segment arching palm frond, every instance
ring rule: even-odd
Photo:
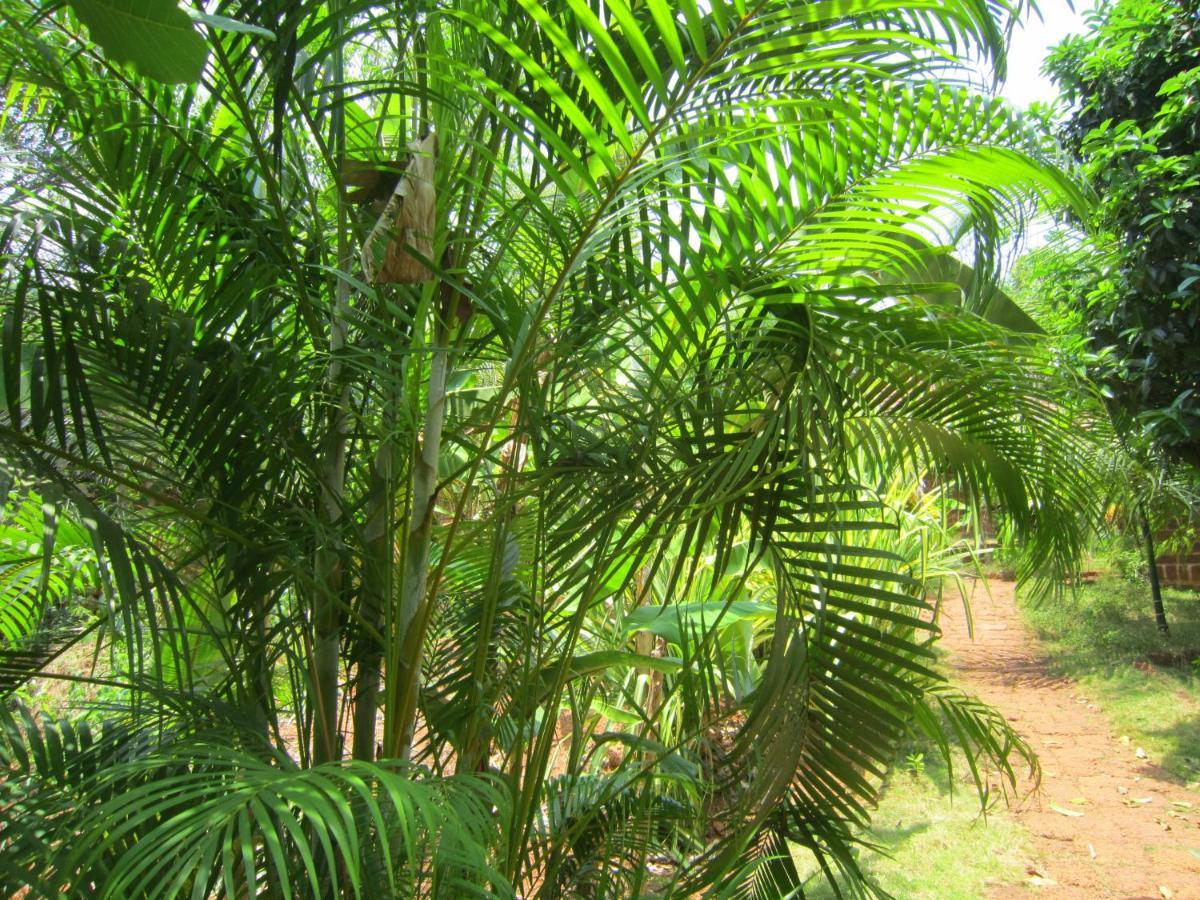
[[[92,541],[85,528],[65,513],[63,505],[30,493],[21,496],[0,514],[0,653],[8,654],[43,632],[70,633],[75,622],[75,607],[94,602],[100,593],[101,576]]]
[[[485,896],[489,879],[503,894],[503,880],[489,868],[497,839],[494,812],[503,795],[478,779],[423,781],[414,774],[363,762],[347,762],[301,770],[270,765],[253,755],[235,753],[224,747],[193,744],[113,769],[104,777],[128,779],[123,790],[100,803],[91,814],[110,823],[104,842],[79,853],[79,866],[95,875],[106,897],[218,890],[231,896],[248,884],[266,883],[285,896],[318,896],[334,892],[350,896],[370,896],[381,890],[395,896]],[[97,864],[105,855],[114,860],[107,872]]]

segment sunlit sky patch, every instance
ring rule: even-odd
[[[1034,102],[1051,103],[1057,98],[1057,88],[1040,70],[1050,49],[1070,34],[1084,34],[1087,28],[1086,16],[1096,5],[1096,0],[1037,0],[1041,15],[1031,14],[1026,16],[1021,27],[1014,32],[1008,54],[1008,76],[1000,92],[1015,108],[1024,109]],[[1040,216],[1028,223],[1022,239],[1010,245],[1007,255],[1010,264],[1020,252],[1046,243],[1053,228],[1050,217]]]
[[[1068,35],[1082,33],[1086,30],[1085,14],[1095,6],[1094,0],[1075,0],[1073,10],[1066,0],[1039,0],[1041,18],[1034,14],[1028,15],[1023,24],[1014,34],[1008,57],[1008,78],[1001,92],[1015,107],[1024,108],[1036,101],[1050,103],[1056,96],[1055,86],[1040,71],[1049,49]]]

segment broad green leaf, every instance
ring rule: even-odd
[[[654,657],[626,651],[614,650],[592,652],[574,657],[570,665],[571,676],[576,677],[603,672],[610,668],[642,668],[669,674],[678,672],[682,665],[682,660],[672,657]]]
[[[198,81],[208,54],[205,40],[195,29],[189,16],[170,0],[70,0],[70,5],[94,42],[102,47],[108,57],[116,62],[131,63],[146,77],[166,83],[185,83]]]
[[[634,726],[645,723],[643,717],[637,714],[606,703],[598,699],[593,699],[591,703],[591,709],[604,718],[621,724]]]
[[[727,604],[720,601],[705,601],[673,605],[646,605],[639,608],[625,618],[627,634],[637,631],[647,631],[676,644],[682,642],[685,632],[689,638],[701,634],[715,626],[719,626],[722,631],[741,622],[767,622],[775,618],[775,610],[772,605],[755,601],[736,601]]]
[[[634,750],[657,757],[661,774],[681,778],[688,781],[693,781],[699,777],[700,770],[697,764],[685,758],[679,753],[650,738],[625,732],[607,732],[595,736],[597,743],[618,742]]]

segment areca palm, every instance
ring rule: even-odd
[[[8,3],[3,47],[18,161],[28,173],[5,235],[4,465],[89,529],[108,601],[96,624],[130,708],[96,738],[78,739],[78,724],[9,720],[4,746],[13,790],[36,829],[5,817],[6,877],[38,890],[118,895],[359,894],[381,883],[395,893],[626,896],[694,890],[775,897],[800,888],[789,845],[855,875],[853,847],[884,768],[911,720],[937,733],[944,713],[955,737],[1008,772],[1021,746],[994,715],[949,691],[933,668],[923,571],[879,536],[896,527],[881,488],[899,472],[957,482],[972,501],[1000,503],[1029,538],[1027,574],[1072,568],[1089,487],[1077,464],[1085,437],[1062,418],[1059,379],[1035,339],[989,322],[987,283],[1002,230],[1038,194],[1080,200],[1001,103],[972,92],[954,50],[1002,65],[1005,27],[1021,6],[1001,2],[635,3],[230,3],[206,32],[209,55],[199,84],[168,88],[131,73],[91,45],[68,14]],[[391,215],[432,187],[433,220],[397,234]],[[391,203],[382,220],[349,202],[365,173]],[[946,262],[965,234],[974,237],[975,273]],[[377,279],[381,249],[403,262],[406,284]],[[56,734],[64,752],[28,752]]]

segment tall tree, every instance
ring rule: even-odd
[[[1061,127],[1065,142],[1099,200],[1085,223],[1095,234],[1105,262],[1091,286],[1077,297],[1096,348],[1108,351],[1099,371],[1112,389],[1116,414],[1148,424],[1157,443],[1175,457],[1200,466],[1200,326],[1200,146],[1195,106],[1200,97],[1200,70],[1198,66],[1200,4],[1193,0],[1106,0],[1090,15],[1088,33],[1067,39],[1051,53],[1046,66],[1071,107]]]

